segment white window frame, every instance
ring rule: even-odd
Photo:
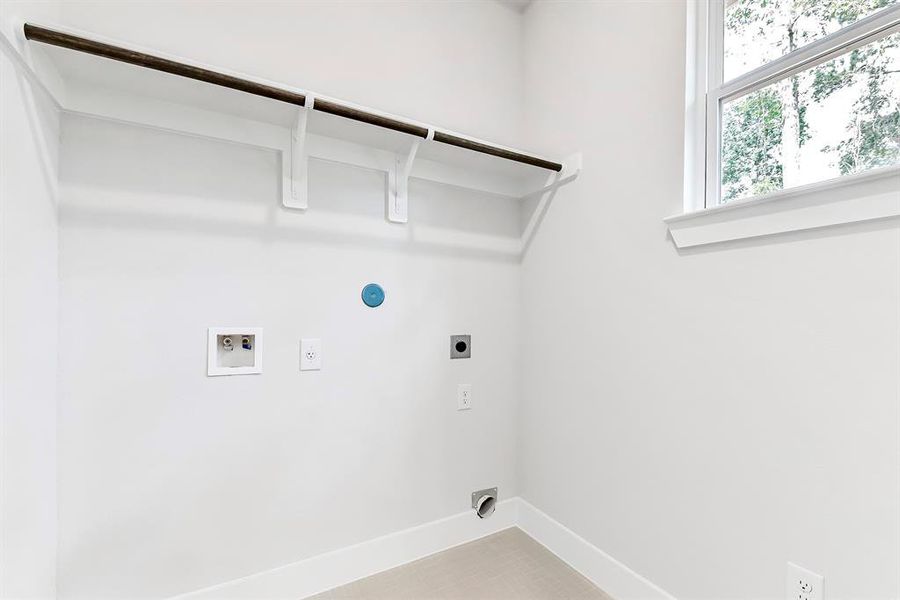
[[[728,81],[723,81],[725,0],[701,0],[688,3],[686,118],[684,209],[686,213],[724,207],[720,203],[721,131],[722,107],[724,103],[762,88],[784,78],[806,70],[900,30],[900,3],[888,7],[794,51]],[[849,177],[862,182],[866,173],[809,184],[803,188],[815,190],[848,185],[842,180]],[[775,193],[732,202],[742,202],[765,199]],[[875,169],[872,176],[884,176],[884,169]],[[897,167],[885,167],[891,171],[897,171]]]

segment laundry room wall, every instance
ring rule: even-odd
[[[55,591],[57,507],[56,404],[57,399],[58,233],[57,187],[59,120],[55,106],[46,95],[33,88],[6,50],[0,53],[0,190],[0,339],[3,343],[0,352],[0,598],[54,598]],[[24,45],[8,27],[18,18],[58,18],[57,3],[0,3],[0,22],[17,50]]]
[[[60,598],[164,597],[231,580],[467,510],[471,490],[497,485],[503,498],[515,495],[514,459],[519,350],[519,257],[504,250],[520,236],[518,202],[413,180],[408,226],[384,222],[384,174],[311,160],[308,211],[292,212],[280,207],[280,161],[274,152],[66,114],[62,124],[60,266]],[[521,15],[495,3],[220,3],[71,3],[62,8],[63,24],[149,48],[265,77],[512,145],[519,135]],[[206,377],[206,328],[233,325],[264,328],[264,371],[261,375]],[[323,339],[323,370],[299,372],[299,341],[305,337]],[[449,361],[449,335],[472,334],[472,359]],[[359,291],[368,281],[381,283],[388,298],[378,310],[362,305]],[[474,409],[457,412],[457,383],[473,384]]]
[[[586,168],[577,183],[561,191],[523,262],[523,347],[553,347],[553,353],[524,353],[518,480],[523,498],[678,599],[783,598],[788,560],[824,575],[826,598],[900,598],[900,267],[900,229],[895,218],[679,251],[668,237],[664,217],[682,212],[685,3],[665,1],[536,2],[526,14],[526,85],[554,92],[529,95],[525,113],[529,134],[549,152],[582,149]]]

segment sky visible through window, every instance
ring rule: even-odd
[[[721,201],[724,202],[900,163],[900,33],[895,33],[825,63],[724,104],[722,126]],[[725,8],[725,81],[897,2],[897,0],[732,0]]]

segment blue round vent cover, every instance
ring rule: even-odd
[[[361,296],[364,303],[370,307],[379,307],[384,301],[385,297],[385,293],[383,289],[380,285],[373,283],[369,283],[363,288]]]

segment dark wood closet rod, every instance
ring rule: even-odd
[[[302,94],[156,56],[25,23],[24,32],[26,39],[94,55],[236,90],[300,106],[305,104],[306,96]],[[314,110],[424,138],[428,137],[428,128],[372,113],[331,101],[316,98],[313,106]],[[444,131],[434,130],[434,141],[558,172],[564,168],[562,164],[525,154],[460,137]]]

